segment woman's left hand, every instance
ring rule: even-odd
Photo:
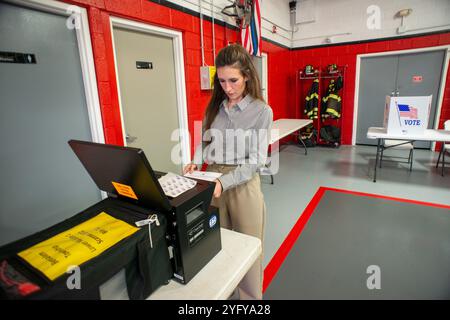
[[[219,198],[221,196],[222,190],[222,186],[219,180],[215,180],[216,183],[213,195],[215,198]]]

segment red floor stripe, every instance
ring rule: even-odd
[[[341,189],[324,187],[324,188],[327,192],[328,190],[342,193],[351,194],[359,196],[363,196],[383,199],[395,201],[409,203],[420,205],[435,207],[445,209],[449,209],[450,211],[450,207],[449,205],[439,204],[421,201],[409,199],[400,198],[381,195],[354,191],[347,190]]]
[[[320,187],[302,214],[278,250],[264,270],[263,294],[267,288],[275,275],[287,256],[289,252],[299,236],[310,217],[326,190],[322,187]]]
[[[364,196],[389,200],[409,203],[446,209],[450,210],[450,206],[446,205],[420,201],[373,194],[367,193],[334,188],[320,187],[288,235],[283,242],[280,247],[264,270],[263,293],[265,292],[287,256],[300,235],[309,219],[326,191],[331,191],[360,196]]]

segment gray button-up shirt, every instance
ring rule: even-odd
[[[249,181],[258,170],[265,165],[267,158],[268,147],[273,118],[273,113],[271,108],[262,101],[253,98],[248,94],[237,104],[229,108],[227,106],[228,100],[224,100],[221,105],[218,113],[209,130],[203,134],[203,143],[199,143],[196,149],[193,162],[200,168],[203,162],[210,164],[227,164],[238,165],[236,169],[227,174],[223,175],[219,178],[223,188],[223,191]],[[209,141],[211,137],[211,143],[207,145],[204,141]]]

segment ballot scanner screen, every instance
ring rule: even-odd
[[[202,204],[203,206],[203,202],[199,204],[194,208],[187,213],[186,214],[186,224],[189,225],[198,218],[203,215],[204,211],[203,210]]]
[[[100,190],[104,191],[117,196],[126,201],[137,204],[144,207],[162,210],[170,210],[171,206],[168,199],[164,193],[142,149],[75,140],[70,140],[68,143]]]

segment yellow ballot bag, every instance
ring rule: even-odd
[[[131,235],[139,229],[128,224],[109,215],[105,212],[101,212],[100,214],[74,227],[21,252],[17,254],[35,268],[40,271],[47,277],[52,280],[65,273],[73,266],[78,266],[87,261],[97,256],[123,239]]]

